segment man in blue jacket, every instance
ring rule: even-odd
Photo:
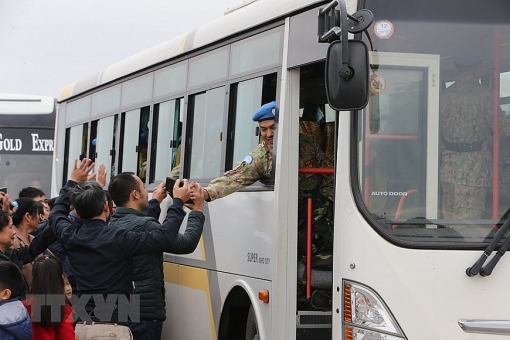
[[[160,340],[163,322],[166,318],[165,294],[163,264],[163,252],[148,254],[133,257],[133,270],[134,290],[136,295],[140,296],[140,322],[132,328],[134,337],[149,340]],[[121,173],[114,177],[110,183],[108,190],[118,208],[110,220],[109,226],[125,228],[134,231],[151,231],[160,228],[160,224],[158,220],[160,210],[151,209],[156,215],[148,216],[144,213],[149,205],[147,191],[137,191],[144,185],[138,176],[131,173]],[[192,224],[188,223],[188,227],[184,234],[178,234],[172,243],[167,247],[166,251],[177,254],[185,254],[193,252],[197,246],[202,233],[203,224]],[[202,215],[204,201],[202,191],[197,183],[193,183],[194,190],[201,197],[196,197],[193,204],[186,204],[192,210],[188,216],[192,217],[196,214]],[[160,202],[167,196],[163,182],[154,190],[152,198]]]
[[[178,181],[173,189],[174,199],[173,204],[168,208],[166,218],[158,229],[148,232],[140,232],[130,231],[124,228],[108,226],[106,220],[110,214],[110,203],[105,192],[96,182],[86,181],[89,171],[94,168],[94,163],[89,159],[83,159],[78,167],[76,160],[68,183],[62,188],[49,217],[50,224],[67,253],[75,277],[80,306],[86,305],[83,310],[77,310],[78,315],[82,321],[97,321],[126,324],[131,327],[139,320],[123,320],[126,305],[121,305],[121,296],[124,301],[133,299],[132,256],[160,252],[171,250],[180,228],[186,214],[182,208],[185,201],[189,199],[191,190],[186,180],[181,188]],[[204,215],[199,211],[188,217],[188,225],[204,225]],[[69,219],[69,209],[71,202],[82,221],[82,225],[74,223]],[[137,197],[148,194],[143,186],[135,189]],[[112,300],[116,303],[113,309],[110,305]],[[128,305],[133,303],[128,301]]]

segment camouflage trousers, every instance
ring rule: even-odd
[[[482,218],[485,208],[487,189],[486,187],[474,187],[441,181],[442,197],[443,201],[442,205],[443,211],[443,218],[448,219],[470,220]]]
[[[313,271],[333,271],[333,265],[333,202],[316,191],[309,192],[301,192],[299,200],[298,231],[298,261],[304,261],[306,256],[307,232],[307,208],[308,196],[312,199],[312,257],[312,267]],[[311,299],[306,299],[306,280],[298,280],[297,287],[297,304],[298,310],[331,310],[332,289],[320,289],[312,286]]]

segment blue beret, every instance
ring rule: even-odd
[[[252,118],[253,121],[259,122],[267,120],[275,119],[275,116],[278,111],[278,108],[275,101],[262,105],[253,115]]]

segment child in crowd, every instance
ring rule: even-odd
[[[73,290],[69,280],[68,276],[64,271],[63,275],[65,292],[65,295],[68,300],[70,300],[72,296]]]
[[[32,322],[33,340],[75,340],[74,323],[72,315],[72,307],[69,303],[65,295],[64,277],[62,269],[62,262],[56,257],[51,255],[40,257],[34,261],[33,270],[33,277],[31,293],[32,297],[27,300],[27,308],[32,317]],[[62,297],[62,304],[59,311],[51,311],[52,305],[41,305],[34,300],[40,295]],[[31,309],[36,307],[40,309],[40,314]],[[37,314],[39,320],[34,320]]]
[[[0,264],[0,339],[4,340],[21,340],[32,339],[32,334],[31,321],[26,309],[20,300],[20,296],[24,295],[25,285],[23,276],[19,268],[13,263],[9,261],[2,261]]]

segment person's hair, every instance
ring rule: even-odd
[[[10,222],[9,215],[6,211],[0,209],[0,233],[5,227],[9,226]]]
[[[44,214],[45,212],[45,208],[42,202],[37,201],[35,202],[38,210],[38,214]]]
[[[63,275],[62,263],[58,257],[52,255],[48,256],[43,256],[36,259],[33,265],[32,272],[32,286],[31,293],[35,295],[45,295],[65,296],[65,289]],[[58,326],[64,317],[64,303],[60,307],[60,317],[58,320],[52,319],[51,307],[52,305],[41,304],[41,316],[40,321],[32,321],[33,323],[41,325],[45,327],[51,326],[54,327]]]
[[[140,190],[139,184],[136,179],[134,173],[130,172],[124,172],[115,176],[110,182],[108,187],[108,191],[116,205],[122,207],[129,201],[130,193],[134,190]]]
[[[48,200],[48,204],[50,208],[50,210],[52,209],[55,203],[56,199],[56,197],[54,197],[49,199]]]
[[[25,188],[24,188],[20,191],[18,196],[19,198],[26,197],[30,198],[35,199],[36,197],[45,196],[45,194],[41,189],[33,187],[27,187]]]
[[[106,198],[107,200],[110,213],[112,212],[113,208],[113,200],[109,192],[107,191],[109,190],[104,190],[105,192]]]
[[[77,213],[81,219],[90,219],[100,215],[103,211],[104,204],[107,198],[105,192],[97,182],[90,181],[86,181],[74,187],[69,190],[69,198]]]
[[[21,297],[25,295],[25,280],[21,271],[13,262],[7,261],[2,261],[0,264],[0,290],[9,289],[11,290],[11,298],[16,298]]]
[[[38,216],[39,212],[39,207],[38,203],[41,204],[35,201],[31,198],[26,197],[22,197],[17,199],[18,207],[16,211],[12,217],[13,223],[15,225],[19,225],[22,221],[27,212],[30,216]]]

